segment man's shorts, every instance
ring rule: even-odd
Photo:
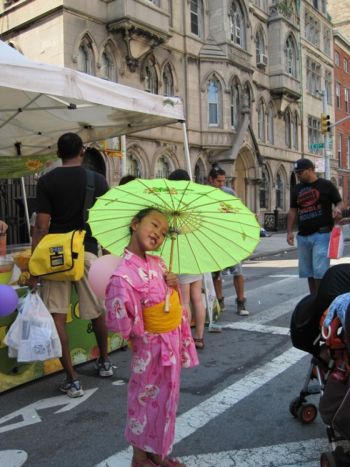
[[[317,232],[313,234],[305,236],[297,235],[298,254],[299,264],[299,278],[307,278],[322,279],[330,265],[330,259],[327,257],[330,233],[319,233]]]
[[[242,267],[242,263],[237,263],[237,264],[229,268],[231,273],[234,276],[239,276],[243,274]],[[221,275],[221,272],[222,271],[212,272],[213,280],[217,280],[220,279]]]
[[[93,253],[85,252],[84,263],[84,275],[82,279],[76,282],[66,281],[56,281],[42,280],[42,298],[48,309],[52,313],[67,314],[70,307],[72,286],[76,289],[78,295],[79,305],[79,318],[88,320],[95,319],[104,314],[105,310],[103,303],[103,300],[97,298],[91,290],[88,280],[88,272],[91,265],[97,258]]]

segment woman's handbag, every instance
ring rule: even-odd
[[[46,280],[63,281],[78,281],[84,276],[84,244],[85,230],[75,230],[65,233],[54,233],[45,235],[40,241],[34,250],[29,261],[29,271],[32,276],[40,276]],[[94,188],[94,172],[87,170],[87,176],[86,191],[83,210],[84,216],[84,223],[86,226],[87,213],[93,202]]]

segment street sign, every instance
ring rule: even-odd
[[[314,143],[310,144],[310,150],[312,150],[323,149],[324,147],[324,143]]]

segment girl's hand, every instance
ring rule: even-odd
[[[168,287],[175,288],[177,288],[178,283],[177,280],[177,275],[171,272],[166,272],[164,275],[165,280]]]

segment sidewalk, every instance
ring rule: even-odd
[[[269,232],[270,237],[264,237],[260,238],[260,242],[255,250],[249,259],[255,259],[260,257],[269,256],[276,254],[294,250],[296,249],[296,238],[295,241],[295,246],[289,246],[286,240],[287,234],[286,232]],[[350,227],[344,227],[344,240],[348,243],[350,240]]]
[[[286,239],[287,235],[286,232],[270,232],[271,237],[261,237],[260,242],[253,253],[248,259],[254,259],[259,257],[268,256],[289,251],[296,249],[296,246],[289,246]]]

